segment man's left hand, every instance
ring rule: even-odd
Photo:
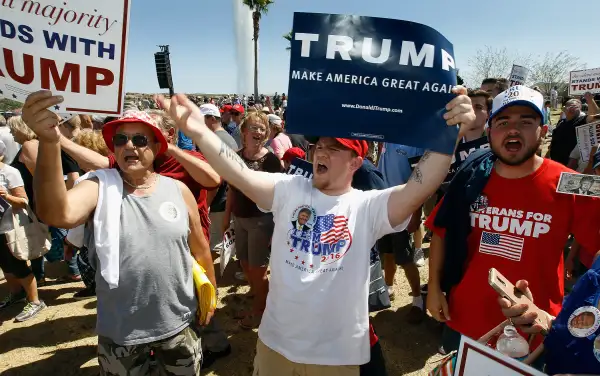
[[[459,137],[467,129],[469,129],[471,125],[475,120],[475,114],[473,109],[471,100],[467,95],[467,89],[462,86],[457,86],[451,91],[458,96],[449,102],[446,106],[447,112],[442,116],[446,121],[448,126],[460,125]]]

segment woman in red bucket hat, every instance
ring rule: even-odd
[[[122,117],[105,125],[102,132],[108,148],[113,152],[118,168],[99,169],[82,178],[75,187],[67,191],[62,177],[60,135],[57,127],[59,118],[46,108],[62,102],[62,98],[43,91],[30,95],[26,101],[27,123],[39,138],[38,170],[33,189],[38,193],[37,213],[47,224],[64,228],[73,228],[86,222],[93,230],[87,244],[94,247],[96,273],[98,356],[101,374],[125,373],[146,374],[150,363],[152,350],[159,369],[176,369],[179,375],[196,375],[200,372],[202,353],[196,332],[190,326],[198,320],[198,307],[192,275],[193,257],[206,271],[210,281],[214,286],[214,270],[207,239],[203,234],[196,200],[190,189],[181,181],[159,174],[155,170],[155,160],[169,149],[167,137],[147,113],[136,111],[126,112]],[[202,325],[208,324],[213,313],[211,309]]]

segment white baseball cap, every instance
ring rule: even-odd
[[[6,150],[6,146],[4,142],[0,140],[0,156],[3,156],[5,154]]]
[[[199,107],[201,114],[205,116],[207,115],[212,116],[213,116],[220,119],[221,115],[219,109],[213,104],[204,104]]]
[[[269,114],[267,117],[270,124],[271,123],[277,125],[281,125],[282,123],[282,119],[278,116],[273,114]]]
[[[488,122],[491,126],[493,118],[505,109],[509,107],[517,105],[531,107],[543,120],[543,108],[544,100],[543,95],[539,92],[525,86],[520,85],[516,85],[497,95],[493,100],[492,111]]]

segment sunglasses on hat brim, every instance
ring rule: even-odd
[[[149,140],[147,136],[141,134],[137,134],[130,136],[123,134],[115,134],[112,139],[114,147],[121,147],[126,145],[129,140],[133,141],[132,142],[133,146],[138,147],[145,147],[149,145]]]

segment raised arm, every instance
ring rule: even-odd
[[[76,161],[81,168],[86,171],[105,169],[109,167],[109,159],[102,155],[84,147],[76,143],[61,135],[60,138],[60,145],[63,150]]]
[[[266,210],[271,209],[274,195],[274,181],[265,177],[264,173],[248,169],[242,159],[205,125],[203,117],[198,108],[183,95],[175,95],[170,101],[161,96],[158,100],[163,108],[168,111],[170,115],[176,122],[179,128],[199,147],[213,169],[226,181],[240,190],[260,207]]]
[[[598,117],[600,114],[600,109],[597,103],[595,102],[594,97],[591,93],[587,92],[584,96],[588,105],[588,111],[586,121],[586,123],[591,123],[597,120],[600,120]]]
[[[394,228],[402,223],[424,203],[426,199],[434,193],[446,177],[453,156],[434,152],[427,151],[421,158],[418,164],[415,168],[407,184],[395,187],[390,196],[388,203],[388,214],[390,223]],[[467,91],[464,87],[459,87],[453,91],[459,95],[447,104],[446,109],[448,112],[444,115],[448,126],[460,125],[462,129],[468,129],[468,127],[475,119],[470,98],[466,95]]]
[[[176,159],[184,168],[194,180],[204,187],[210,189],[217,188],[221,182],[220,176],[216,172],[206,161],[181,149],[175,145],[169,143],[167,153]]]
[[[46,109],[63,101],[61,96],[52,96],[51,92],[45,91],[40,91],[30,95],[25,102],[23,109],[23,119],[30,128],[37,134],[39,141],[36,169],[34,174],[34,192],[36,200],[36,211],[40,218],[49,225],[68,229],[85,222],[96,206],[98,197],[98,183],[93,181],[83,181],[68,192],[64,181],[61,160],[61,150],[59,142],[60,133],[58,129],[59,116]]]

